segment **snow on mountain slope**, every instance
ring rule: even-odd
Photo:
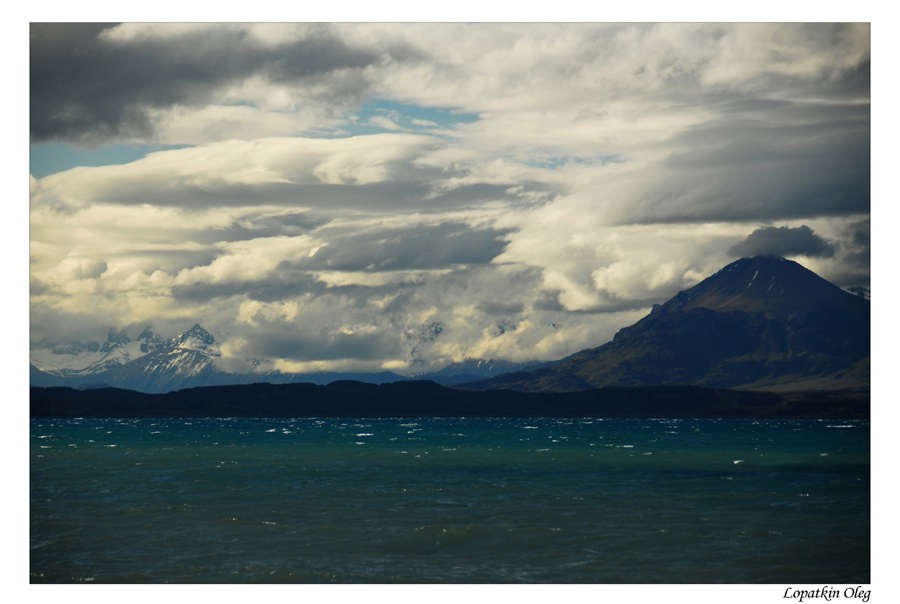
[[[112,368],[101,376],[104,382],[115,386],[150,392],[161,392],[194,385],[203,385],[202,377],[209,377],[216,372],[214,364],[221,354],[213,336],[199,325],[194,325],[190,330],[169,340],[152,351],[128,363]]]
[[[214,337],[199,325],[194,325],[191,329],[164,342],[157,337],[150,328],[146,328],[133,342],[124,331],[110,330],[106,342],[102,345],[96,342],[58,345],[46,344],[35,346],[31,353],[33,382],[48,385],[67,385],[75,387],[93,387],[103,385],[149,392],[163,392],[186,387],[206,385],[228,379],[215,369],[215,361],[222,356]]]
[[[65,377],[84,377],[99,374],[118,366],[126,364],[145,355],[159,347],[162,343],[149,327],[143,330],[136,340],[132,341],[123,330],[110,329],[103,345],[98,342],[60,344],[40,343],[30,350],[30,362],[44,372]]]

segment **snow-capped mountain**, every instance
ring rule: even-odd
[[[130,362],[151,352],[162,345],[161,341],[153,332],[148,326],[133,342],[123,330],[109,329],[105,343],[94,342],[82,343],[54,344],[43,342],[31,349],[31,364],[44,372],[61,377],[84,377],[101,374],[111,369]]]
[[[436,381],[445,385],[480,379],[512,371],[521,371],[535,367],[538,363],[518,363],[501,360],[472,359],[452,364],[437,372],[405,376],[386,371],[377,373],[347,372],[329,372],[297,374],[277,372],[230,373],[218,369],[215,362],[222,356],[215,337],[197,323],[184,333],[163,342],[148,327],[133,341],[122,331],[110,330],[106,343],[77,344],[38,347],[32,352],[31,385],[40,387],[63,386],[86,388],[108,386],[150,393],[161,393],[190,387],[268,382],[273,383],[308,382],[324,385],[339,380],[353,380],[380,384],[411,379]],[[436,323],[427,327],[429,338],[440,336],[441,326]],[[51,358],[56,364],[46,363],[44,358]]]
[[[32,386],[111,386],[151,393],[166,392],[190,387],[233,384],[303,382],[326,384],[340,379],[380,383],[413,379],[450,384],[468,383],[466,387],[544,391],[569,391],[612,386],[623,387],[673,385],[751,389],[841,389],[869,387],[870,312],[868,296],[844,291],[793,261],[775,257],[758,256],[735,261],[708,278],[659,305],[640,321],[619,331],[611,342],[550,363],[522,364],[507,361],[471,359],[452,364],[439,371],[404,377],[387,372],[376,374],[320,373],[315,374],[261,373],[232,374],[215,368],[221,353],[214,337],[199,325],[163,343],[148,328],[133,343],[126,334],[111,329],[105,344],[38,346],[32,351]],[[437,321],[406,337],[414,345],[412,357],[415,362],[418,347],[438,339],[444,328]],[[502,324],[497,331],[512,329],[513,325]]]
[[[38,385],[70,385],[75,386],[106,385],[151,392],[161,392],[187,386],[204,385],[204,378],[215,372],[213,365],[220,353],[214,337],[199,325],[194,325],[191,329],[163,343],[150,327],[146,328],[132,341],[123,330],[110,329],[106,341],[102,344],[96,342],[55,345],[44,343],[31,350],[32,382]]]
[[[440,384],[449,385],[463,383],[496,376],[502,374],[533,369],[543,364],[536,361],[523,363],[496,359],[468,359],[461,362],[451,363],[439,371],[418,375],[416,379],[425,379],[434,381]]]
[[[214,362],[221,354],[213,336],[197,323],[186,332],[167,341],[146,354],[128,363],[112,368],[102,375],[103,382],[111,385],[151,392],[162,392],[188,386],[204,385],[203,377],[215,373]]]

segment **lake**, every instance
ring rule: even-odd
[[[870,582],[870,422],[835,420],[587,419],[240,419],[31,419],[30,476],[30,577],[32,583],[711,583],[863,584]]]

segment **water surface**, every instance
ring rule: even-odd
[[[867,421],[765,420],[455,419],[181,419],[31,420],[31,582],[521,583],[868,583],[870,579],[870,508],[869,425]]]

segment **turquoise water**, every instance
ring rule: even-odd
[[[869,423],[857,421],[772,420],[457,419],[373,420],[315,419],[135,419],[31,420],[31,582],[219,583],[238,582],[311,583],[868,583],[870,579],[870,514]]]

